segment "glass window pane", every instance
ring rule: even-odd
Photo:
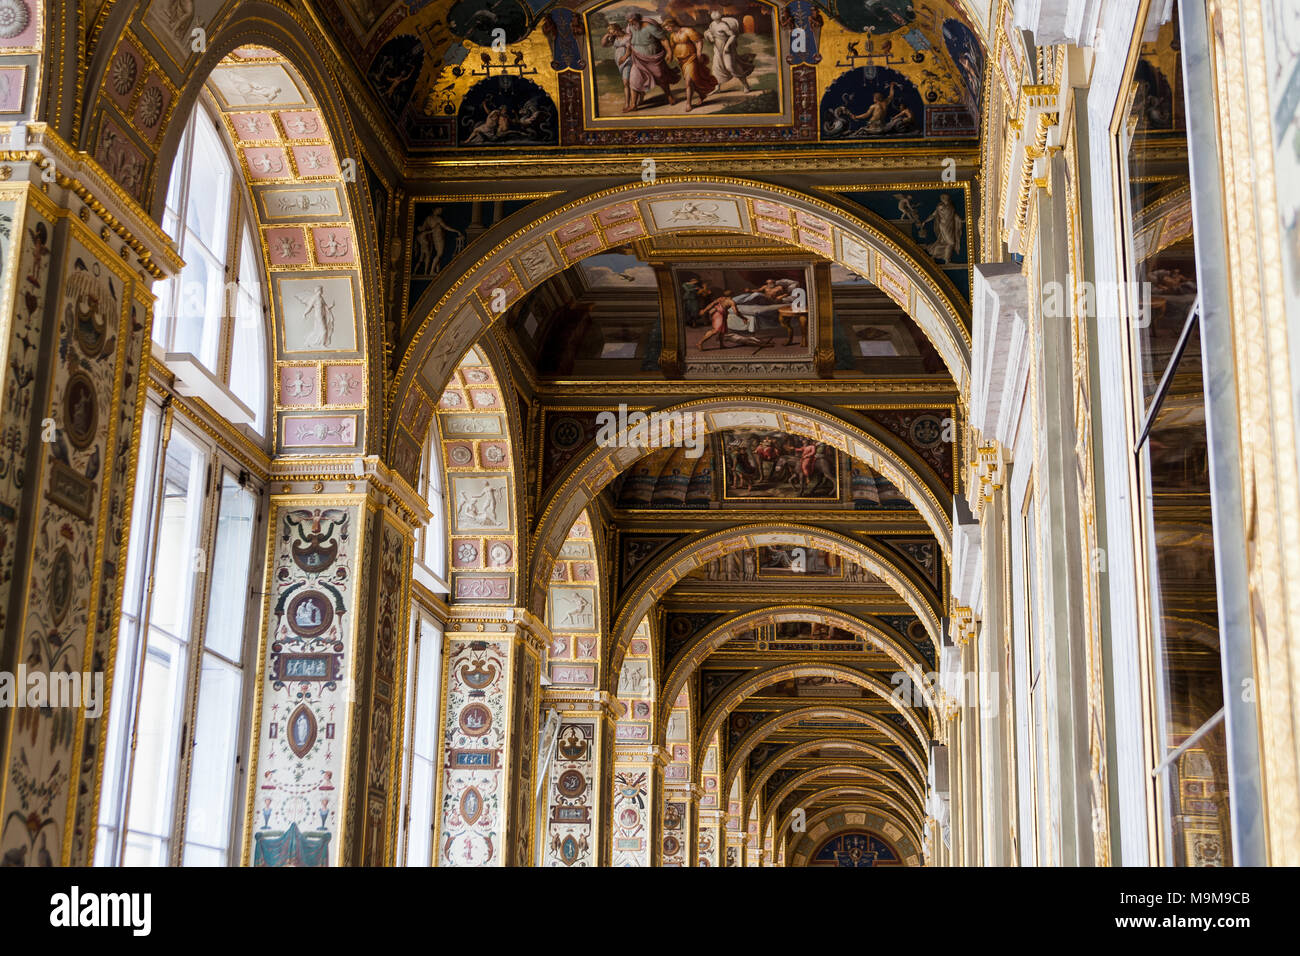
[[[139,706],[137,740],[133,762],[128,827],[132,835],[156,838],[148,844],[152,853],[160,848],[165,856],[172,825],[183,711],[186,646],[151,627]],[[165,858],[158,865],[166,864]]]
[[[439,682],[441,671],[441,628],[433,618],[418,610],[413,614],[409,659],[414,662],[408,691],[411,704],[407,719],[407,734],[410,759],[409,775],[405,782],[406,847],[403,861],[406,866],[430,866],[435,777],[434,770],[438,743],[439,703]]]
[[[1134,332],[1134,371],[1143,400],[1137,403],[1139,428],[1150,418],[1151,429],[1136,458],[1141,488],[1156,704],[1157,764],[1172,761],[1161,773],[1160,818],[1165,842],[1163,862],[1175,865],[1220,865],[1231,862],[1224,729],[1220,724],[1175,760],[1176,749],[1216,714],[1224,702],[1218,631],[1217,584],[1211,509],[1200,336],[1193,311],[1198,281],[1194,244],[1187,134],[1181,82],[1181,46],[1177,14],[1161,24],[1164,6],[1153,5],[1134,75],[1134,90],[1124,150],[1129,187],[1127,279],[1151,303]],[[1187,329],[1186,349],[1174,366],[1175,346]],[[1167,376],[1168,390],[1160,395],[1157,386]]]
[[[156,837],[137,833],[129,833],[126,842],[126,851],[124,857],[124,865],[130,867],[159,867],[167,865],[167,841]]]
[[[224,274],[221,268],[198,247],[191,247],[185,252],[186,264],[180,276],[180,295],[176,310],[177,320],[171,350],[193,354],[210,370],[216,370],[216,350],[220,329],[220,320],[223,312]]]
[[[188,178],[189,148],[191,137],[191,124],[187,124],[182,136],[171,171],[165,203],[163,223],[164,230],[175,242],[180,240],[179,220],[183,191]]]
[[[186,824],[186,843],[183,861],[185,865],[226,865],[230,840],[231,814],[235,802],[236,764],[242,697],[242,669],[231,665],[210,654],[205,654],[202,667],[189,786],[189,801]]]
[[[420,621],[421,632],[415,724],[411,747],[416,756],[433,759],[436,755],[439,711],[438,704],[442,636],[440,628],[436,621],[421,614]]]
[[[1177,17],[1155,31],[1156,41],[1144,44],[1134,78],[1133,100],[1129,117],[1126,173],[1128,185],[1129,280],[1125,292],[1133,322],[1134,351],[1142,396],[1140,418],[1144,418],[1185,324],[1196,295],[1196,274],[1192,223],[1190,176],[1187,161],[1181,71],[1176,52],[1179,43]],[[1163,8],[1159,5],[1152,8],[1153,18]]]
[[[165,349],[170,349],[171,325],[171,318],[175,313],[175,279],[165,279],[156,282],[153,288],[155,299],[153,311],[152,339]]]
[[[187,843],[184,849],[182,865],[188,867],[221,867],[229,865],[228,851],[223,848],[214,848],[202,846],[198,844]]]
[[[202,510],[206,463],[204,453],[177,428],[173,430],[166,454],[148,638],[136,726],[136,746],[132,757],[128,830],[155,838],[157,842],[133,843],[128,837],[128,855],[166,856],[174,815],[175,791],[184,718],[188,650],[195,571],[202,561],[197,546]]]
[[[420,542],[423,550],[422,556],[425,564],[433,573],[445,579],[447,572],[447,547],[446,506],[443,495],[443,481],[440,444],[435,430],[430,442],[430,447],[426,457],[426,500],[431,513],[429,525]]]
[[[186,214],[186,225],[214,255],[218,256],[224,264],[232,183],[232,171],[222,140],[209,116],[199,106],[194,127],[194,147],[190,172],[188,207]]]
[[[137,449],[138,459],[132,513],[135,517],[131,527],[128,548],[128,560],[124,576],[123,615],[136,615],[143,590],[147,563],[147,539],[152,530],[149,518],[152,499],[156,484],[158,433],[161,423],[161,410],[150,400],[145,403]]]
[[[268,358],[266,348],[265,320],[257,250],[246,228],[241,244],[239,293],[236,298],[229,382],[231,391],[255,412],[254,428],[259,434],[264,432],[267,397]]]
[[[407,866],[430,866],[432,859],[432,842],[434,769],[432,761],[417,757],[412,764],[411,794],[428,795],[429,798],[411,802],[406,861]]]
[[[147,539],[151,529],[151,502],[156,480],[156,451],[160,412],[151,401],[145,405],[138,449],[139,457],[132,512],[135,517],[130,534],[119,635],[114,668],[114,683],[109,712],[109,730],[106,742],[99,818],[100,830],[96,841],[95,866],[114,865],[118,858],[117,834],[124,789],[124,773],[136,687],[140,604],[149,557]]]
[[[248,578],[256,510],[256,498],[254,494],[240,487],[234,475],[224,470],[212,562],[210,571],[211,579],[205,641],[206,647],[233,661],[241,661],[244,635],[244,610],[249,599]]]
[[[151,627],[164,630],[182,641],[188,641],[196,570],[206,564],[198,547],[199,524],[203,505],[203,489],[206,478],[206,462],[204,453],[187,439],[181,429],[174,429],[167,451],[159,525],[154,587],[151,604]]]
[[[1209,467],[1199,333],[1196,327],[1157,414],[1143,453],[1149,540],[1153,543],[1150,572],[1159,687],[1161,746],[1156,758],[1162,761],[1219,711],[1224,702],[1218,628],[1216,566],[1212,526]],[[1172,865],[1231,865],[1225,726],[1219,724],[1163,772]]]

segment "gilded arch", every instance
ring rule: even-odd
[[[778,840],[789,828],[795,812],[801,808],[806,813],[822,802],[846,797],[851,798],[858,798],[858,802],[849,805],[868,808],[868,801],[880,801],[886,806],[875,806],[869,808],[892,820],[896,825],[910,833],[914,824],[907,819],[901,808],[884,794],[868,788],[846,785],[834,785],[817,790],[801,799],[797,807],[792,807],[777,821],[775,815],[778,808],[774,805],[769,819],[776,823],[775,835]],[[921,834],[918,830],[913,836],[919,843]],[[842,802],[836,806],[846,806]]]
[[[805,719],[832,717],[851,723],[857,723],[879,732],[891,742],[903,749],[905,755],[920,773],[926,773],[926,765],[916,751],[915,745],[891,723],[872,714],[851,708],[816,705],[782,712],[764,720],[749,730],[736,745],[727,765],[727,777],[733,777],[755,746],[771,734]]]
[[[924,802],[924,787],[918,777],[903,761],[876,745],[851,738],[827,736],[800,743],[783,751],[767,764],[747,783],[747,803],[752,803],[756,794],[777,769],[792,760],[826,746],[832,746],[853,751],[881,760],[900,774],[920,803]],[[737,768],[729,767],[729,774]]]
[[[599,546],[598,525],[589,508],[574,521],[550,575],[546,611],[551,643],[549,656],[551,680],[555,685],[565,687],[598,687],[602,679],[604,623],[607,619],[604,558],[603,549]]]
[[[390,395],[394,408],[405,408],[413,392],[437,395],[459,356],[515,302],[539,283],[589,255],[638,238],[687,232],[732,232],[782,242],[839,263],[878,285],[913,318],[943,359],[960,394],[968,388],[971,340],[963,321],[966,310],[932,269],[875,223],[821,200],[781,187],[740,179],[705,177],[663,177],[652,183],[631,183],[606,189],[562,206],[547,214],[548,231],[539,237],[530,226],[519,229],[453,280],[440,296],[427,294],[429,312],[421,319],[399,365]],[[396,471],[405,475],[419,465],[411,454],[423,444],[418,421],[401,414],[390,431],[389,448]]]
[[[876,627],[846,612],[815,605],[783,605],[739,613],[723,619],[691,639],[673,659],[668,673],[664,679],[665,693],[672,699],[707,656],[727,641],[755,627],[792,621],[810,621],[839,627],[865,639],[868,643],[890,655],[914,684],[930,697],[929,688],[921,678],[920,662],[914,653]],[[930,698],[930,705],[937,703]]]
[[[812,827],[792,843],[789,856],[792,866],[807,866],[816,852],[841,833],[866,830],[886,840],[899,855],[901,865],[919,866],[923,861],[919,840],[913,832],[903,830],[878,808],[861,805],[841,805],[821,811],[811,819]],[[820,834],[815,840],[808,835],[811,830],[818,830]]]
[[[437,453],[441,456],[446,485],[443,491],[447,501],[448,575],[451,602],[510,603],[515,597],[518,573],[520,503],[515,464],[517,414],[512,416],[507,393],[502,388],[493,362],[484,345],[477,345],[466,352],[437,404]]]
[[[924,746],[930,739],[930,732],[910,708],[901,706],[892,696],[893,688],[870,675],[843,665],[826,663],[803,665],[779,664],[756,672],[727,686],[720,697],[712,703],[700,720],[701,731],[698,739],[709,739],[738,703],[763,688],[784,679],[803,676],[832,677],[851,682],[890,701]]]
[[[776,811],[790,795],[815,780],[829,776],[862,778],[873,786],[861,788],[875,801],[882,803],[920,832],[919,817],[915,816],[916,808],[910,805],[910,795],[896,782],[877,771],[845,763],[830,763],[809,769],[785,782],[774,794],[764,816],[774,816]],[[778,830],[776,836],[780,836],[783,831]]]
[[[768,427],[829,444],[876,471],[893,483],[912,503],[935,535],[945,559],[950,561],[951,503],[942,500],[913,468],[901,461],[894,450],[865,430],[847,423],[832,413],[805,404],[758,396],[736,396],[689,401],[660,410],[661,416],[692,414],[702,415],[706,433],[733,427]],[[557,484],[541,505],[532,547],[533,562],[530,607],[538,614],[544,595],[541,591],[565,532],[580,511],[619,474],[658,447],[650,442],[633,443],[626,428],[605,447],[596,447]],[[665,436],[656,434],[648,438],[661,439]]]
[[[771,801],[771,808],[779,808],[791,794],[814,781],[831,775],[848,776],[858,776],[876,783],[879,774],[849,765],[829,764],[825,766],[813,768],[787,781],[774,795]],[[914,811],[891,796],[888,792],[864,786],[862,793],[873,800],[882,802],[908,824],[908,829],[919,837],[922,831],[921,818],[913,816]],[[778,840],[791,820],[788,813],[780,829],[775,832]]]
[[[838,555],[877,575],[897,593],[921,619],[935,644],[939,644],[940,627],[937,613],[918,586],[893,562],[865,543],[816,526],[799,524],[753,523],[693,538],[658,559],[646,569],[621,603],[609,636],[612,673],[617,673],[631,630],[662,595],[687,573],[712,559],[741,548],[771,544],[796,545],[819,548]]]

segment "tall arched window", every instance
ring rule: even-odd
[[[236,175],[230,142],[203,101],[189,120],[172,172],[163,225],[176,241],[186,266],[179,277],[158,284],[154,324],[155,356],[165,359],[152,367],[141,434],[95,853],[96,865],[231,865],[238,862],[261,597],[261,562],[265,541],[263,493],[268,460],[250,449],[248,438],[265,440],[268,363],[260,245],[247,189]]]
[[[181,391],[200,397],[233,425],[246,425],[259,437],[265,434],[267,415],[267,346],[260,245],[245,186],[235,174],[235,165],[218,119],[203,102],[196,107],[186,128],[173,169],[163,216],[163,227],[176,242],[185,266],[180,275],[157,286],[153,338],[166,356],[166,363],[181,381]]]

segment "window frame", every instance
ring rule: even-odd
[[[1190,732],[1182,745],[1170,744],[1172,724],[1167,672],[1166,637],[1162,621],[1161,567],[1157,555],[1155,496],[1150,467],[1150,440],[1176,375],[1188,357],[1187,349],[1192,337],[1198,338],[1195,360],[1205,375],[1206,355],[1203,342],[1205,305],[1200,273],[1203,265],[1199,243],[1194,250],[1198,291],[1149,395],[1144,377],[1155,369],[1146,367],[1141,331],[1153,321],[1132,291],[1141,274],[1133,227],[1136,215],[1132,187],[1146,178],[1133,175],[1133,157],[1138,135],[1137,123],[1131,118],[1138,85],[1136,70],[1152,17],[1160,8],[1150,0],[1141,0],[1135,21],[1138,27],[1119,88],[1111,138],[1114,155],[1117,278],[1123,291],[1118,297],[1118,319],[1127,326],[1121,336],[1126,388],[1124,399],[1133,552],[1136,577],[1138,652],[1141,677],[1144,794],[1147,802],[1148,850],[1153,866],[1191,865],[1182,856],[1173,822],[1179,813],[1170,796],[1174,770],[1193,743],[1221,723],[1232,691],[1225,683],[1219,688],[1225,707]],[[1196,184],[1191,167],[1193,147],[1189,118],[1185,136],[1188,181],[1192,194],[1192,237],[1206,226],[1196,216]],[[1225,598],[1220,586],[1220,541],[1213,531],[1215,615]],[[1186,50],[1185,16],[1198,12],[1181,4],[1174,6],[1180,49]],[[1221,831],[1231,866],[1236,864],[1238,849],[1231,826]],[[1207,454],[1214,455],[1209,437],[1210,395],[1202,388],[1206,419]],[[1234,783],[1229,774],[1224,782],[1230,806],[1236,802]],[[1219,661],[1223,665],[1224,635],[1219,633]],[[1212,482],[1207,488],[1207,500],[1214,501]]]
[[[174,750],[168,756],[175,765],[167,829],[165,866],[182,866],[187,842],[198,713],[207,648],[208,617],[224,476],[230,474],[253,498],[255,505],[244,583],[248,591],[239,646],[241,679],[240,706],[236,722],[235,766],[230,782],[230,810],[227,834],[226,865],[238,865],[242,849],[248,769],[252,743],[251,715],[257,683],[262,601],[252,599],[261,592],[265,574],[267,486],[191,418],[191,412],[176,416],[177,398],[150,383],[145,403],[159,417],[156,444],[149,451],[152,469],[138,472],[135,480],[149,482],[134,520],[144,522],[141,539],[130,541],[128,563],[139,562],[139,587],[134,610],[130,610],[133,648],[118,648],[117,662],[131,664],[127,672],[115,674],[117,680],[130,679],[131,684],[118,684],[114,699],[126,690],[130,695],[115,722],[110,711],[107,748],[118,747],[117,784],[103,792],[113,794],[110,820],[102,803],[96,824],[96,866],[123,866],[131,833],[130,820],[139,745],[141,702],[149,645],[164,477],[168,451],[178,432],[203,455],[203,497],[198,506],[197,539],[203,561],[200,580],[193,583],[183,657],[181,727],[173,739]],[[98,842],[109,837],[115,842],[111,858],[101,858]]]
[[[240,865],[247,818],[247,787],[255,732],[252,716],[261,670],[260,656],[267,552],[269,486],[267,450],[274,439],[274,372],[269,283],[259,222],[232,143],[210,92],[204,87],[187,121],[172,168],[164,216],[183,259],[189,239],[203,246],[188,251],[209,258],[224,255],[217,294],[205,285],[205,306],[218,309],[215,318],[204,315],[204,336],[215,321],[215,358],[210,369],[199,354],[194,356],[219,391],[247,410],[231,382],[240,319],[260,310],[255,349],[261,374],[260,401],[252,424],[230,422],[217,408],[177,390],[182,376],[166,359],[182,319],[183,273],[156,286],[155,333],[149,338],[154,360],[147,384],[141,443],[133,496],[135,517],[127,552],[122,621],[117,636],[117,686],[108,720],[105,771],[114,777],[103,787],[95,827],[97,865],[120,866],[126,861],[134,834],[165,841],[165,850],[154,852],[158,864],[184,866],[196,796],[194,775],[198,759],[216,756],[215,768],[224,766],[227,741],[233,750],[223,800],[229,819],[204,837],[224,832],[224,865]],[[153,806],[158,833],[148,820],[131,829],[133,790],[142,780],[140,725],[153,615],[168,453],[177,434],[194,447],[204,469],[201,501],[192,483],[185,493],[197,547],[188,607],[180,609],[187,635],[170,667],[175,669],[176,716],[158,730],[168,735],[155,756],[168,771],[162,803]],[[251,496],[252,522],[248,555],[230,554],[244,566],[244,616],[224,649],[207,646],[221,520],[225,481]],[[195,174],[193,162],[200,123],[209,123],[225,165],[230,195],[213,197],[213,208],[224,210],[224,227],[213,248],[190,225],[189,193]],[[221,750],[204,753],[196,744],[206,728],[199,725],[205,686],[205,665],[219,681],[237,668],[238,712],[230,723],[218,719]],[[251,364],[241,356],[240,370],[247,372]]]

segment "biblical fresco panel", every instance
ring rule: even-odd
[[[786,363],[806,363],[811,360],[816,333],[816,309],[811,266],[775,264],[758,268],[738,268],[728,265],[675,266],[672,271],[672,283],[677,295],[678,319],[688,369],[695,367],[705,370],[722,358],[730,362],[755,363],[756,372]]]
[[[677,0],[653,0],[648,4],[616,1],[586,13],[589,48],[591,109],[594,119],[620,118],[710,116],[710,122],[744,120],[747,116],[780,113],[783,81],[776,7],[758,0],[725,0],[709,6]]]

